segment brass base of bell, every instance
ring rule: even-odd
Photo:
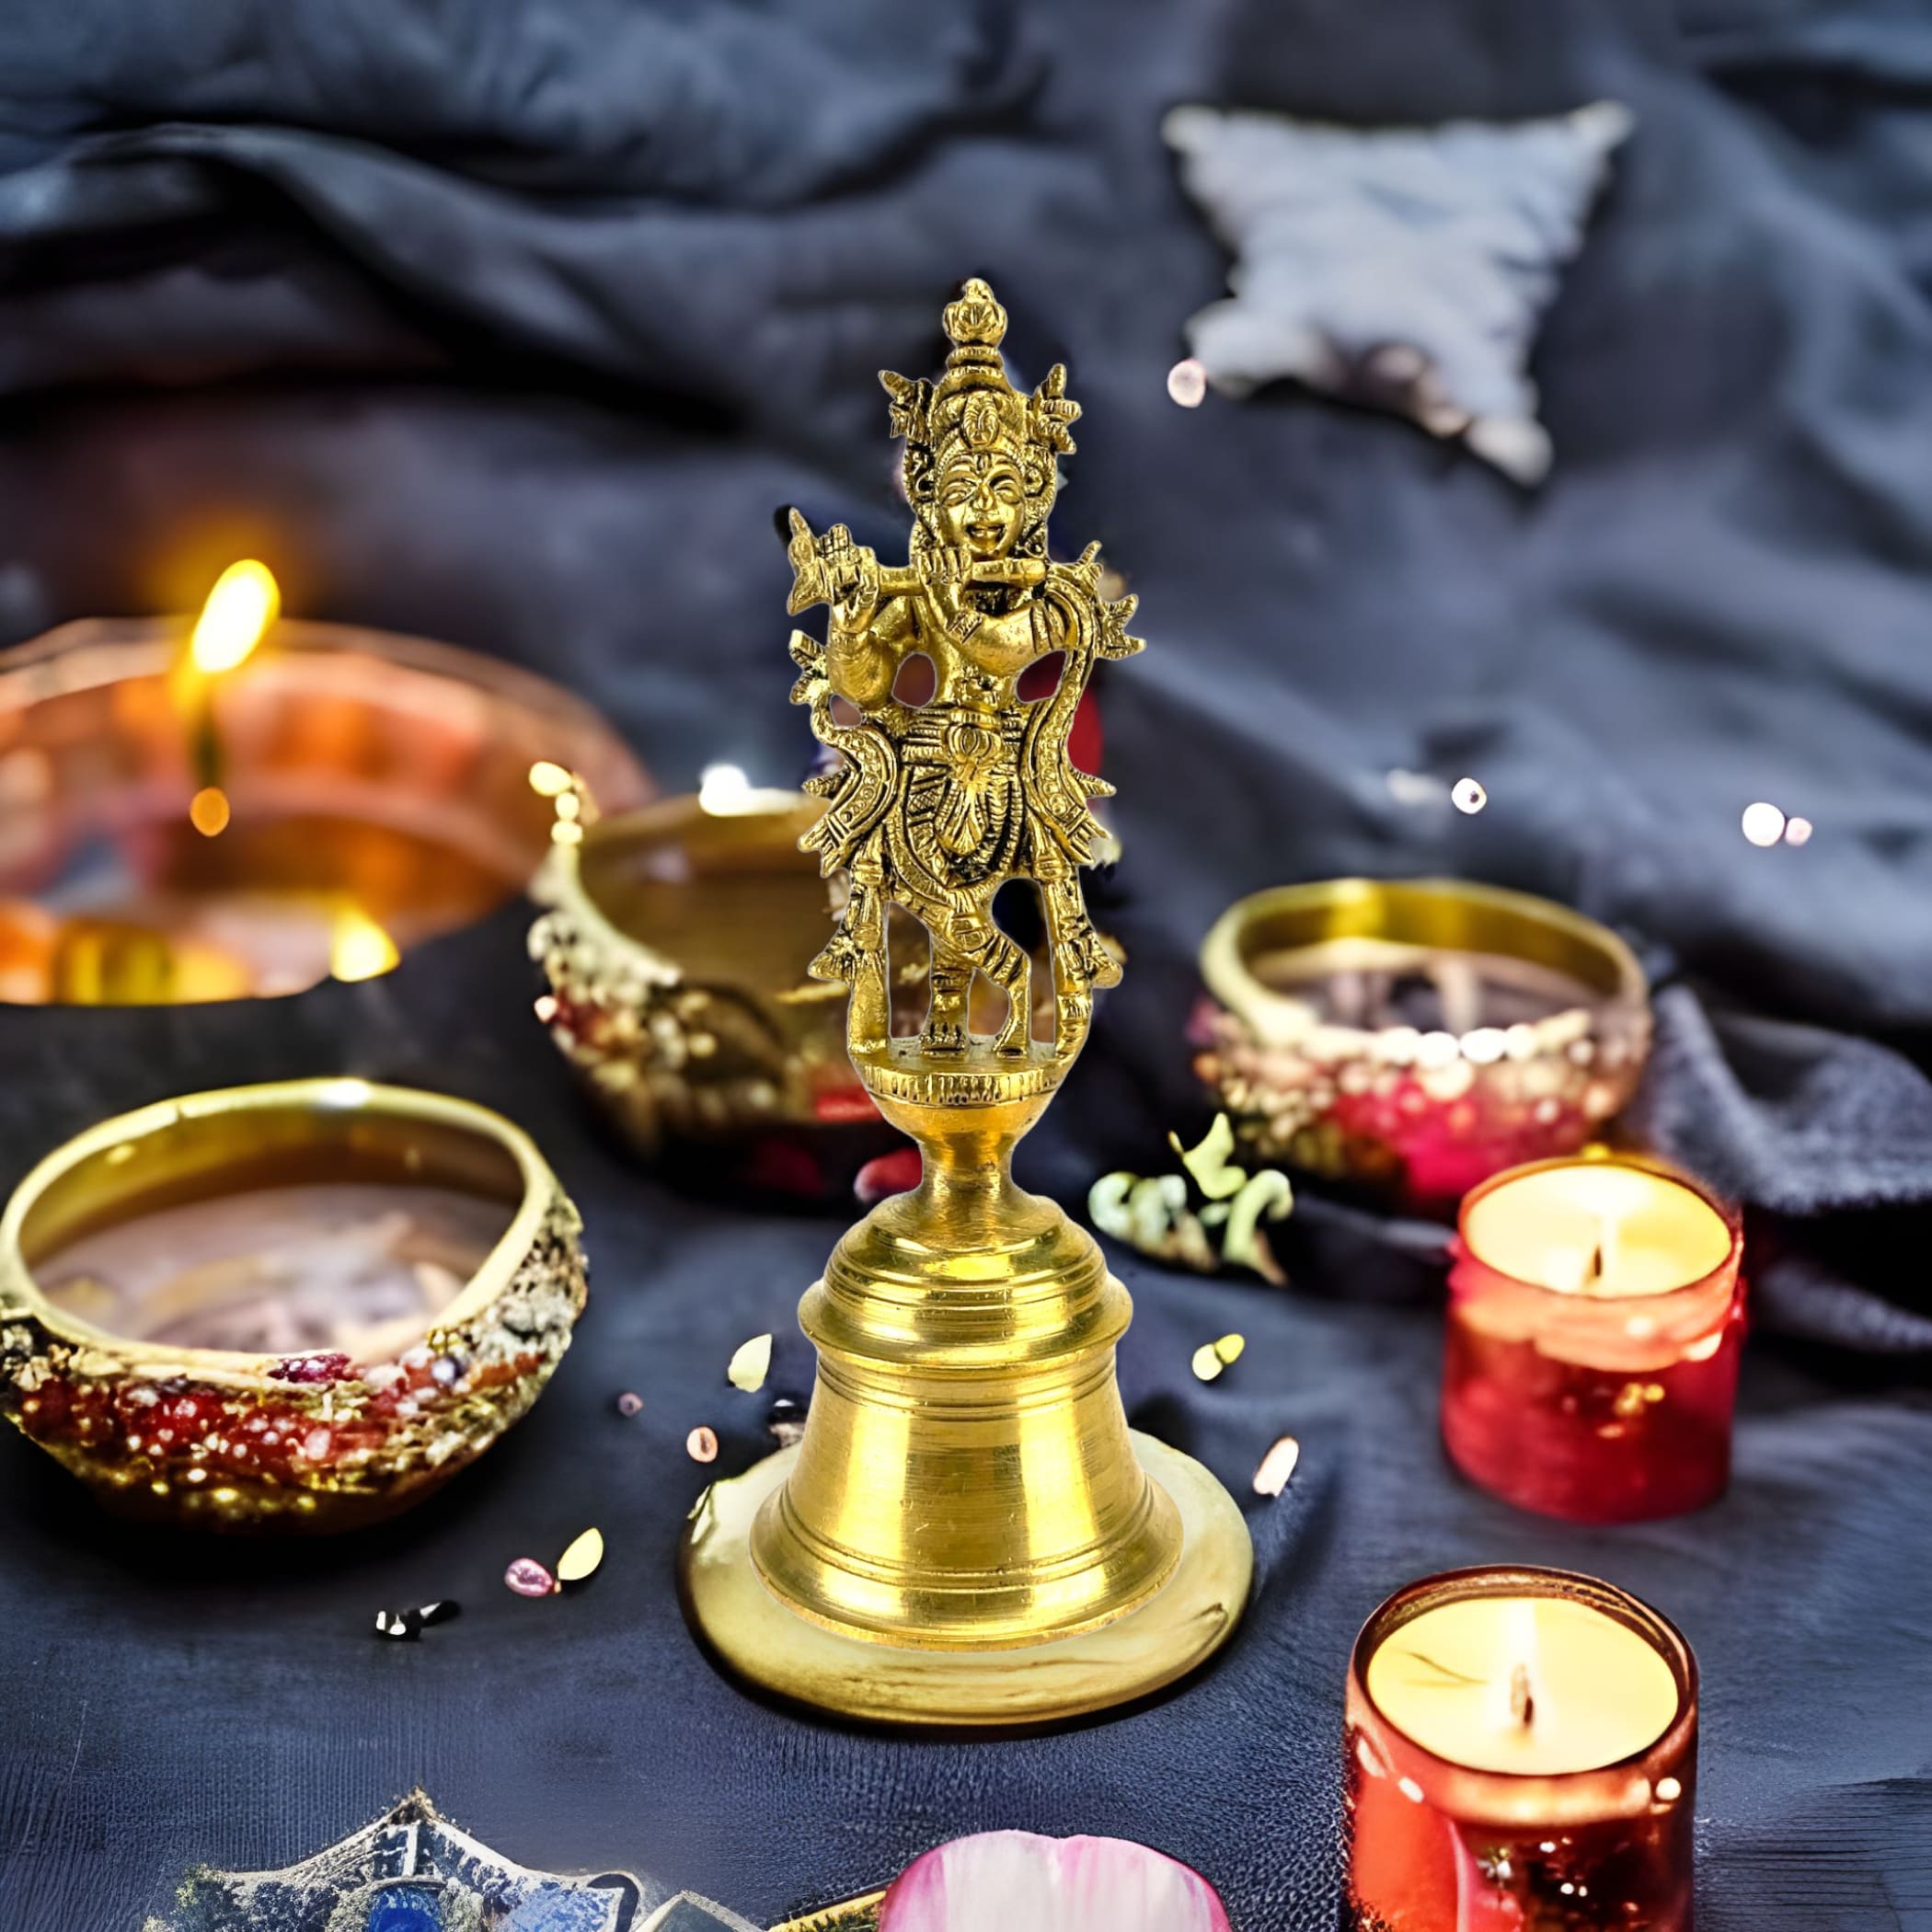
[[[1179,1556],[1166,1582],[1140,1608],[1086,1633],[1035,1646],[982,1650],[898,1648],[845,1634],[796,1615],[764,1586],[751,1558],[752,1524],[797,1466],[799,1449],[788,1449],[706,1490],[691,1515],[681,1554],[681,1583],[688,1618],[721,1662],[743,1681],[778,1696],[863,1722],[935,1728],[1025,1726],[1069,1719],[1142,1698],[1182,1678],[1206,1661],[1232,1634],[1246,1602],[1253,1567],[1250,1539],[1239,1509],[1209,1471],[1180,1453],[1136,1431],[1129,1438],[1139,1463],[1175,1504],[1182,1534]]]
[[[855,1715],[931,1722],[1009,1722],[1091,1709],[1144,1694],[1189,1670],[1225,1637],[1243,1602],[1252,1557],[1239,1512],[1197,1464],[1129,1432],[1115,1378],[1115,1346],[1131,1319],[1131,1302],[1089,1235],[1011,1180],[1011,1151],[1053,1095],[1070,1058],[1044,1041],[1006,1055],[977,1041],[949,1060],[904,1040],[854,1057],[882,1113],[922,1144],[922,1184],[881,1203],[843,1238],[799,1308],[801,1327],[819,1350],[819,1377],[803,1440],[792,1455],[713,1489],[689,1536],[689,1594],[697,1626],[732,1666],[767,1687]]]

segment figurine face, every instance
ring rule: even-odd
[[[1024,528],[1026,501],[1025,482],[1018,462],[1002,450],[960,452],[949,460],[940,477],[935,500],[935,523],[941,541],[951,547],[964,548],[978,558],[1000,558],[1010,552]]]

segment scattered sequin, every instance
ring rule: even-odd
[[[615,1397],[615,1407],[620,1415],[629,1418],[638,1415],[644,1407],[643,1398],[634,1391],[624,1391]]]
[[[1291,1435],[1282,1435],[1271,1445],[1256,1469],[1253,1478],[1253,1489],[1258,1495],[1278,1497],[1287,1486],[1298,1463],[1300,1446],[1297,1439]]]
[[[768,1431],[782,1447],[788,1447],[801,1440],[804,1432],[805,1412],[803,1406],[792,1397],[780,1397],[774,1399],[767,1422]]]
[[[1229,1365],[1238,1360],[1246,1346],[1246,1337],[1238,1333],[1228,1333],[1213,1343],[1213,1351],[1223,1364]]]
[[[593,1527],[584,1531],[570,1543],[558,1560],[554,1572],[559,1584],[572,1584],[583,1581],[594,1573],[604,1559],[604,1545],[601,1531]]]
[[[1808,843],[1812,835],[1814,828],[1811,821],[1800,816],[1792,816],[1787,820],[1783,835],[1786,844],[1795,846],[1801,846]]]
[[[1225,1365],[1214,1344],[1208,1343],[1196,1350],[1191,1359],[1191,1369],[1195,1376],[1203,1382],[1211,1382],[1221,1374]]]
[[[1167,377],[1167,389],[1171,399],[1180,407],[1191,408],[1199,407],[1204,399],[1207,390],[1207,379],[1204,365],[1196,358],[1190,356],[1179,362],[1170,368]]]
[[[685,1444],[687,1453],[693,1460],[707,1464],[715,1461],[719,1453],[719,1442],[715,1432],[709,1426],[700,1425],[692,1430],[687,1436]]]
[[[1451,799],[1457,810],[1465,814],[1473,815],[1482,811],[1488,803],[1488,793],[1483,785],[1472,776],[1465,776],[1455,783],[1451,789]]]
[[[732,1353],[726,1375],[731,1386],[744,1392],[754,1392],[762,1386],[769,1371],[773,1346],[773,1336],[766,1332],[743,1343]]]
[[[1756,801],[1746,807],[1742,816],[1742,830],[1747,841],[1756,846],[1767,848],[1776,845],[1784,837],[1787,827],[1786,816],[1778,807],[1766,801]]]
[[[546,1568],[532,1558],[518,1558],[509,1565],[504,1574],[505,1584],[514,1593],[529,1597],[542,1597],[555,1593],[558,1588],[557,1580]]]

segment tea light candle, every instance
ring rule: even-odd
[[[1615,1925],[1645,1932],[1690,1927],[1696,1704],[1695,1660],[1680,1634],[1661,1616],[1610,1584],[1562,1572],[1528,1569],[1461,1571],[1421,1581],[1391,1597],[1370,1619],[1355,1647],[1347,1691],[1348,1924],[1363,1932],[1540,1931]]]
[[[1442,1414],[1443,1437],[1453,1462],[1477,1483],[1519,1506],[1574,1521],[1628,1522],[1680,1512],[1711,1502],[1725,1489],[1744,1311],[1737,1219],[1685,1179],[1627,1161],[1604,1159],[1545,1161],[1495,1177],[1465,1198],[1452,1271]]]

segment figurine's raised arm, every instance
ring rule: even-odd
[[[794,615],[816,603],[826,603],[832,612],[823,672],[834,691],[865,711],[874,710],[889,699],[901,662],[915,635],[912,618],[902,601],[914,586],[904,581],[912,572],[883,572],[872,548],[854,543],[847,526],[838,523],[816,537],[799,509],[790,510],[788,557],[794,569],[794,583],[787,609]],[[884,580],[888,574],[900,581],[888,587]]]

